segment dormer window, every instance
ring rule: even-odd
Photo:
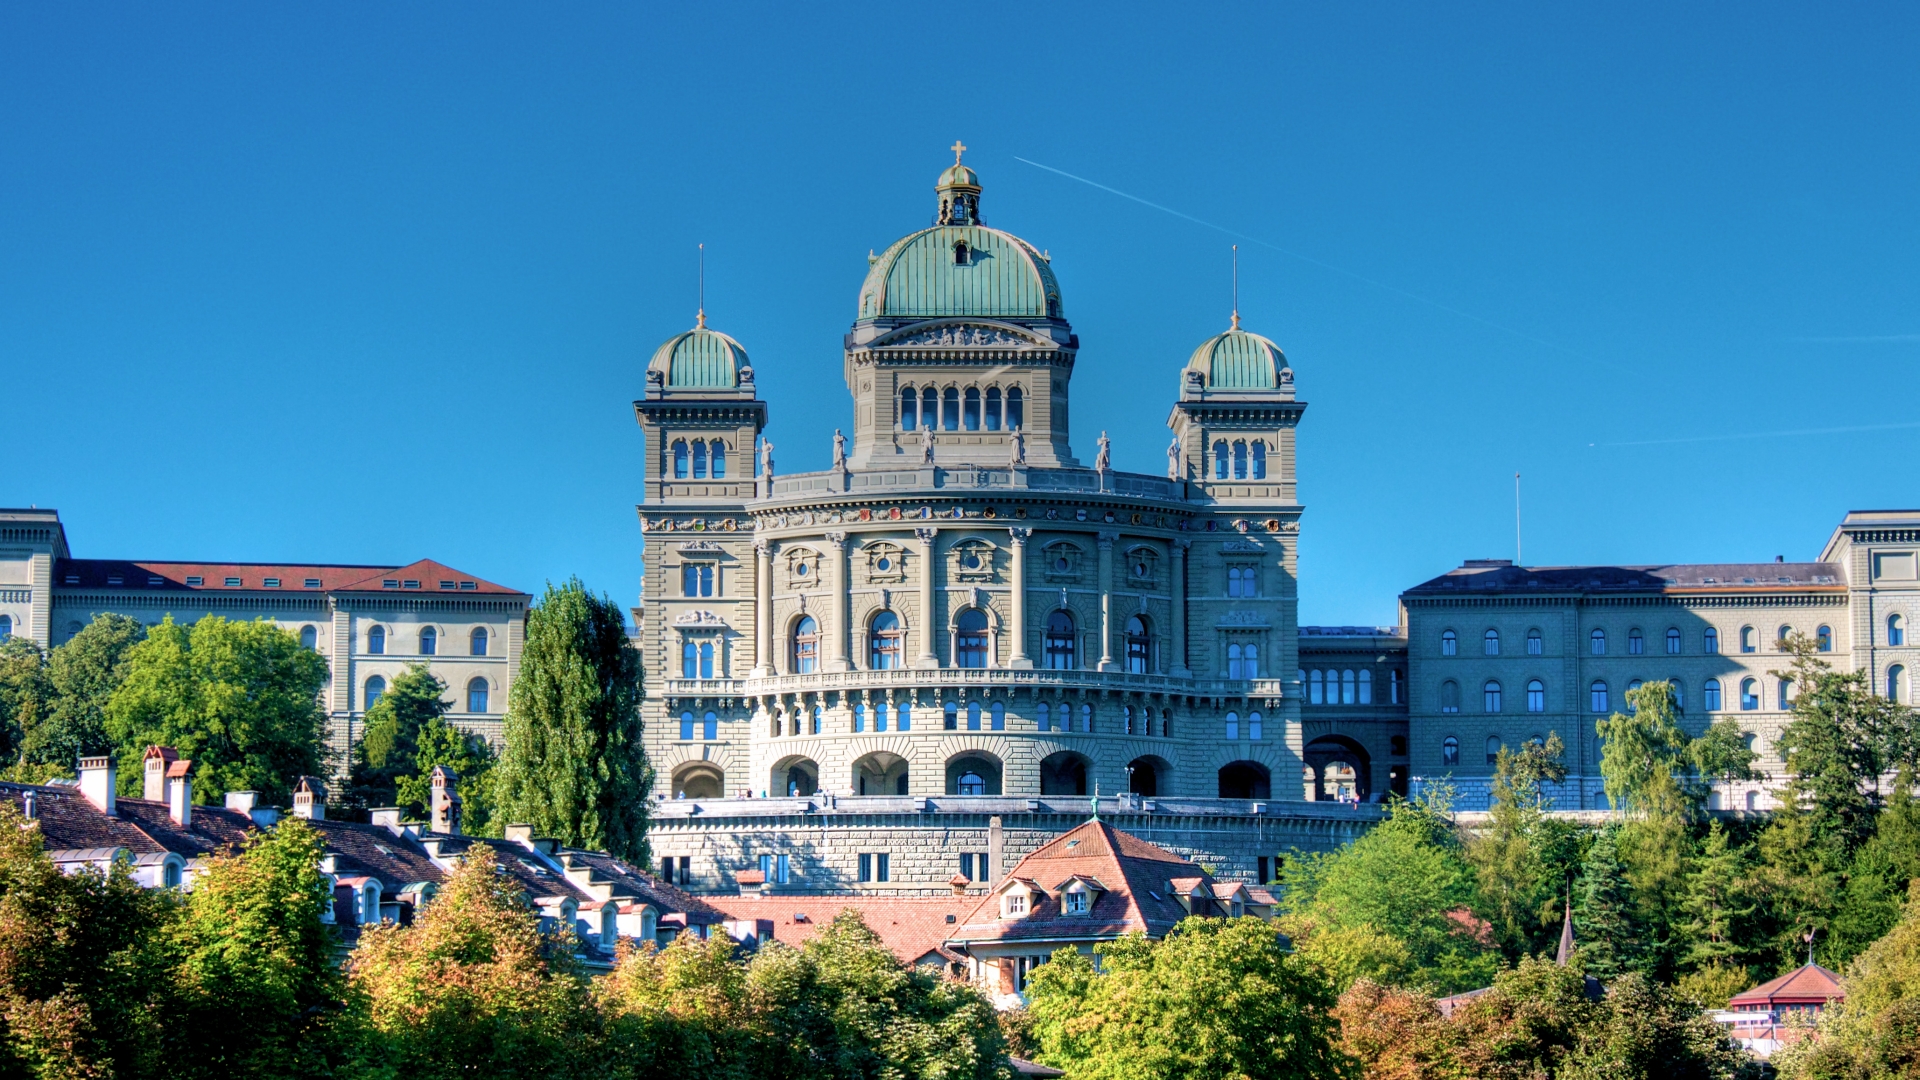
[[[956,265],[968,265],[970,257],[970,250],[968,244],[964,241],[960,241],[954,245],[954,260]]]
[[[1085,890],[1075,890],[1065,895],[1063,910],[1065,914],[1074,915],[1085,915],[1090,909],[1090,896]]]
[[[1026,915],[1029,909],[1028,894],[1024,891],[1016,890],[1008,893],[1003,897],[1002,914],[1004,918],[1017,918]]]

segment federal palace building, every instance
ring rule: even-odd
[[[1484,805],[1497,749],[1558,732],[1572,773],[1555,798],[1560,809],[1602,808],[1595,727],[1640,681],[1673,679],[1690,731],[1736,716],[1777,779],[1785,632],[1811,636],[1836,667],[1866,671],[1884,694],[1905,700],[1918,652],[1906,635],[1920,608],[1920,510],[1849,513],[1814,562],[1549,568],[1475,559],[1402,593],[1398,626],[1299,626],[1296,433],[1308,406],[1283,350],[1238,319],[1163,373],[1172,394],[1164,474],[1118,472],[1097,424],[1070,426],[1078,344],[1060,284],[1043,250],[984,222],[981,179],[957,157],[936,182],[933,222],[871,255],[843,352],[852,413],[825,471],[779,474],[747,348],[700,318],[654,351],[634,410],[647,447],[642,505],[644,584],[631,633],[644,658],[646,745],[660,779],[652,845],[667,873],[693,890],[923,894],[978,888],[1089,814],[1202,862],[1227,879],[1266,881],[1284,851],[1337,846],[1378,819],[1382,797],[1446,777],[1464,809]],[[50,511],[0,511],[0,629],[56,645],[95,611],[260,614],[297,629],[335,662],[328,703],[343,748],[367,700],[404,659],[430,657],[465,705],[461,721],[497,735],[528,596],[442,567],[255,567],[72,559]],[[1758,783],[1715,792],[1723,809],[1767,809],[1770,790]]]

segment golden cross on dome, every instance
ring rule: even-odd
[[[956,158],[956,165],[960,165],[962,154],[968,149],[960,140],[956,140],[955,144],[949,148],[955,152]]]

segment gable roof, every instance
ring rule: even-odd
[[[1810,963],[1793,971],[1736,995],[1729,1002],[1729,1008],[1769,1008],[1785,1004],[1820,1004],[1845,998],[1845,992],[1837,973],[1820,965]]]
[[[910,897],[838,896],[723,897],[712,900],[728,917],[740,920],[764,920],[772,923],[775,940],[796,947],[815,936],[843,910],[853,909],[904,964],[932,963],[934,956],[945,962],[961,959],[943,945],[966,912],[980,901],[977,894],[962,896]]]
[[[947,939],[959,945],[1000,941],[1059,941],[1102,940],[1141,930],[1151,937],[1163,936],[1190,913],[1175,897],[1196,887],[1202,892],[1191,914],[1226,914],[1226,908],[1214,899],[1213,877],[1193,862],[1096,819],[1073,828],[1028,855],[1004,877],[1002,886],[977,901]],[[1017,879],[1031,880],[1044,890],[1024,917],[1003,920],[999,914],[999,897],[1005,882]],[[1103,884],[1086,913],[1064,914],[1058,900],[1059,887],[1075,877],[1093,878]]]
[[[1844,569],[1836,563],[1770,563],[1615,565],[1519,567],[1507,560],[1476,559],[1407,590],[1401,595],[1412,598],[1519,590],[1588,593],[1647,593],[1804,590],[1846,591]]]

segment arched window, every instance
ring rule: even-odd
[[[699,647],[699,679],[711,679],[715,677],[715,651],[713,642],[702,642]]]
[[[437,654],[437,630],[433,627],[429,626],[421,629],[419,637],[419,651],[421,655],[431,656]]]
[[[1039,702],[1036,707],[1036,715],[1037,729],[1043,732],[1052,731],[1052,718],[1050,705],[1046,702]]]
[[[1163,738],[1171,738],[1171,711],[1167,709],[1163,709],[1161,713],[1160,730],[1160,736]]]
[[[817,621],[811,616],[803,616],[795,626],[792,641],[792,653],[791,657],[792,671],[797,674],[811,674],[817,670],[819,647],[819,633]]]
[[[470,633],[470,656],[484,656],[488,654],[489,635],[487,629],[483,627],[477,627]]]
[[[970,387],[964,392],[963,423],[964,430],[971,431],[977,431],[981,429],[981,396],[978,387]]]
[[[897,706],[895,712],[896,730],[903,732],[912,731],[912,705],[910,701],[900,701]]]
[[[944,717],[943,730],[958,730],[958,704],[953,701],[947,701],[944,705]]]
[[[1324,676],[1321,670],[1312,670],[1308,675],[1309,704],[1321,704],[1325,702],[1324,691]]]
[[[1146,674],[1150,670],[1152,641],[1146,620],[1143,616],[1135,615],[1128,619],[1126,625],[1126,658],[1127,672],[1138,674]]]
[[[1227,647],[1227,677],[1233,679],[1245,678],[1244,671],[1244,653],[1243,646],[1238,643],[1229,643]]]
[[[1719,654],[1719,642],[1716,628],[1707,627],[1703,635],[1703,653],[1710,655]]]
[[[1372,684],[1373,678],[1371,671],[1363,669],[1358,673],[1358,703],[1364,705],[1371,704],[1373,700]]]
[[[1668,680],[1674,705],[1678,709],[1684,710],[1685,702],[1684,684],[1678,679],[1670,676]]]
[[[1498,735],[1489,735],[1486,740],[1485,746],[1486,762],[1494,765],[1498,759],[1498,755],[1502,745]]]
[[[904,431],[914,430],[917,426],[917,393],[911,386],[901,389],[900,401],[899,428]]]
[[[684,441],[676,440],[672,446],[673,477],[677,479],[688,478],[690,473],[688,447]]]
[[[990,707],[989,714],[989,729],[997,731],[1005,730],[1005,704],[996,700]]]
[[[1628,715],[1637,715],[1638,706],[1634,692],[1639,690],[1644,683],[1639,679],[1632,679],[1628,684],[1623,698]]]
[[[985,429],[989,431],[996,431],[1001,430],[1002,418],[1002,393],[999,387],[989,387],[985,394]]]
[[[1745,711],[1754,711],[1759,709],[1760,705],[1757,679],[1747,678],[1741,681],[1740,688],[1740,710]]]
[[[1488,656],[1500,656],[1500,636],[1497,629],[1488,629],[1484,635],[1484,653]]]
[[[1527,710],[1532,713],[1540,713],[1546,710],[1544,683],[1539,679],[1529,680],[1527,687]]]
[[[1352,670],[1342,671],[1342,690],[1341,703],[1350,705],[1356,703],[1357,691],[1357,682],[1356,673]]]
[[[1590,633],[1590,650],[1592,655],[1605,655],[1607,650],[1607,637],[1604,629],[1596,628]]]
[[[165,887],[176,888],[181,884],[181,868],[179,864],[170,861],[165,865],[163,880]]]
[[[1532,628],[1527,631],[1526,646],[1527,655],[1543,655],[1543,641],[1540,629]]]
[[[967,730],[974,731],[981,730],[982,709],[979,701],[970,701],[967,706]]]
[[[300,642],[303,649],[314,650],[317,645],[317,630],[313,625],[302,626],[300,633]],[[4,640],[10,630],[11,625],[9,617],[0,616],[0,640]]]
[[[1076,666],[1076,637],[1074,620],[1069,612],[1057,609],[1050,614],[1047,621],[1044,652],[1047,668],[1053,670],[1073,670]]]
[[[467,688],[467,711],[471,713],[486,713],[488,704],[488,684],[484,678],[476,677],[469,681]]]
[[[1402,673],[1397,669],[1389,669],[1389,703],[1396,705],[1404,703],[1402,695]]]
[[[1459,712],[1459,685],[1450,679],[1442,683],[1440,689],[1440,711],[1444,714],[1453,714]]]
[[[375,625],[367,631],[367,652],[372,655],[383,655],[385,650],[386,633],[383,626]]]
[[[1225,726],[1225,738],[1229,740],[1238,740],[1240,736],[1239,727],[1239,718],[1237,712],[1230,711],[1225,714],[1224,722]]]
[[[726,475],[726,454],[724,442],[715,439],[711,444],[710,450],[711,462],[711,476],[715,479],[724,479]]]
[[[692,478],[706,478],[707,449],[706,443],[696,439],[692,444]]]
[[[886,732],[890,708],[888,702],[883,700],[875,703],[873,707],[874,731],[879,732]]]
[[[821,734],[823,729],[824,707],[816,704],[812,709],[810,717],[810,734],[817,735]]]
[[[956,265],[967,265],[969,261],[969,245],[963,240],[954,244],[954,260]],[[954,209],[958,212],[963,212],[963,204],[956,203]]]
[[[1449,628],[1441,633],[1441,654],[1445,656],[1457,655],[1458,641],[1456,633]]]
[[[687,563],[682,566],[682,583],[683,595],[689,597],[710,597],[714,595],[715,569],[712,564]]]
[[[1442,742],[1442,764],[1448,766],[1457,766],[1459,762],[1459,744],[1457,738],[1448,735]]]
[[[951,431],[959,430],[960,424],[959,392],[957,388],[949,387],[944,390],[942,398],[942,418],[941,426],[944,430]]]
[[[869,629],[870,669],[875,670],[894,670],[901,667],[902,653],[902,637],[897,616],[893,612],[884,610],[873,616]]]
[[[1266,453],[1266,447],[1263,441],[1256,440],[1251,444],[1252,464],[1252,479],[1265,479],[1267,474]]]
[[[1246,479],[1248,475],[1248,463],[1247,446],[1245,442],[1236,440],[1233,444],[1233,475],[1235,479]]]
[[[1007,389],[1006,402],[1006,426],[1008,430],[1022,429],[1024,423],[1023,391],[1017,386]]]
[[[1223,480],[1228,477],[1228,444],[1223,440],[1218,440],[1213,444],[1214,460],[1214,471],[1215,479]]]
[[[1784,711],[1791,707],[1791,697],[1792,683],[1790,679],[1783,678],[1778,680],[1777,687],[1777,700],[1778,708]]]
[[[1666,632],[1666,650],[1669,655],[1677,655],[1681,653],[1682,640],[1681,633],[1678,628],[1670,627]]]
[[[1483,685],[1483,710],[1488,713],[1498,713],[1502,711],[1502,689],[1500,683],[1490,679]]]
[[[960,795],[984,795],[986,786],[984,778],[978,773],[970,770],[960,774],[956,783],[956,793]]]
[[[1248,739],[1259,742],[1263,738],[1262,717],[1261,713],[1255,711],[1249,713],[1247,718],[1248,728]]]
[[[984,612],[976,608],[970,608],[960,614],[956,622],[955,651],[955,666],[962,668],[985,668],[987,664],[987,641],[988,619]]]
[[[1744,625],[1739,632],[1739,647],[1741,653],[1753,653],[1757,651],[1757,637],[1753,627]]]
[[[1590,710],[1595,714],[1610,712],[1610,697],[1608,687],[1604,680],[1595,680],[1590,687]]]
[[[698,668],[698,645],[692,641],[685,641],[682,648],[682,678],[691,679],[697,678]]]
[[[1093,711],[1091,704],[1082,704],[1080,708],[1080,730],[1084,733],[1090,733],[1094,730]]]
[[[1645,641],[1641,630],[1636,627],[1630,629],[1628,635],[1628,654],[1633,655],[1643,655],[1645,651]]]
[[[11,637],[12,633],[12,620],[10,615],[0,614],[0,641],[4,641]]]
[[[1722,708],[1721,699],[1721,686],[1718,679],[1708,679],[1703,685],[1703,707],[1708,711],[1718,711]]]
[[[1892,646],[1904,646],[1904,621],[1901,614],[1890,614],[1887,619],[1887,645]]]
[[[1830,627],[1826,625],[1820,625],[1816,632],[1816,647],[1818,652],[1832,652],[1832,632]]]
[[[1787,625],[1783,625],[1778,628],[1776,635],[1776,648],[1781,651],[1785,651],[1785,644],[1788,638],[1793,632],[1793,628]]]
[[[1894,665],[1888,668],[1886,678],[1886,691],[1885,696],[1888,701],[1898,703],[1904,701],[1906,696],[1904,692],[1905,671],[1903,665]]]
[[[938,391],[932,387],[927,387],[922,390],[920,425],[923,430],[931,431],[938,427]]]
[[[376,675],[367,679],[365,683],[364,702],[364,707],[369,710],[375,705],[386,690],[386,682],[383,677]]]

